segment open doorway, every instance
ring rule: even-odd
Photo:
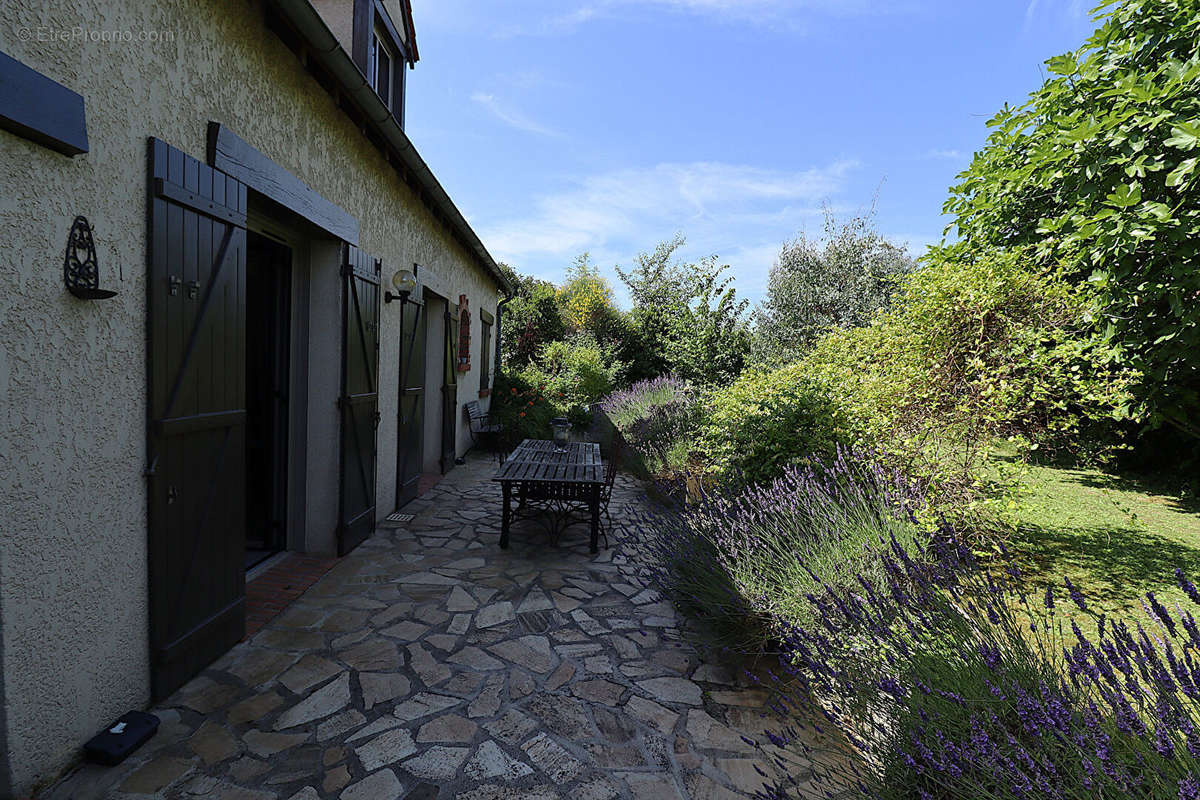
[[[288,435],[289,340],[292,254],[290,246],[250,230],[247,237],[246,323],[246,515],[246,542],[245,565],[247,570],[286,547]]]

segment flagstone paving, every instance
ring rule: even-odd
[[[720,665],[703,664],[681,634],[673,607],[645,583],[645,558],[631,529],[610,533],[612,548],[588,555],[585,525],[568,531],[556,549],[534,522],[514,527],[510,551],[498,549],[499,491],[489,480],[495,462],[477,455],[405,509],[417,516],[406,528],[379,532],[344,559],[285,611],[154,710],[162,722],[159,734],[125,764],[111,769],[85,765],[41,796],[47,800],[153,797],[234,800],[493,800],[497,798],[599,800],[618,798],[722,800],[749,796],[762,785],[755,767],[759,754],[742,736],[757,738],[766,724],[763,693]],[[621,475],[613,495],[613,519],[620,521],[640,501],[640,486]]]

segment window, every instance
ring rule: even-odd
[[[376,26],[371,41],[372,84],[375,90],[389,110],[393,110],[393,75],[396,61],[393,51],[387,41],[387,34],[380,26]]]
[[[490,368],[492,341],[492,331],[493,317],[481,308],[480,314],[481,318],[481,337],[480,378],[479,389],[481,397],[487,396],[491,390]]]
[[[458,372],[468,372],[471,367],[470,350],[471,352],[469,302],[466,295],[460,295],[459,306],[459,321],[460,325],[459,334]]]

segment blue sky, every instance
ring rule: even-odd
[[[1079,46],[1093,27],[1084,0],[451,0],[412,0],[421,60],[408,79],[407,128],[410,136],[495,258],[556,282],[577,254],[588,250],[621,289],[611,269],[681,230],[687,237],[689,259],[715,253],[732,267],[740,293],[757,300],[781,243],[800,233],[819,234],[823,204],[842,214],[866,210],[875,199],[879,231],[917,253],[941,237],[946,190],[986,138],[986,120],[1006,102],[1018,104],[1041,83],[1045,59]]]

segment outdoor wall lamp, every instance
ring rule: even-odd
[[[69,292],[77,298],[88,300],[111,298],[116,295],[116,291],[99,289],[98,261],[91,227],[86,217],[78,216],[74,219],[69,235],[64,262],[64,282]]]
[[[392,283],[398,294],[394,294],[390,291],[386,291],[384,299],[385,304],[390,304],[394,300],[398,300],[407,301],[408,296],[417,288],[417,282],[415,271],[418,265],[414,264],[414,270],[400,270],[395,273],[392,278]]]

